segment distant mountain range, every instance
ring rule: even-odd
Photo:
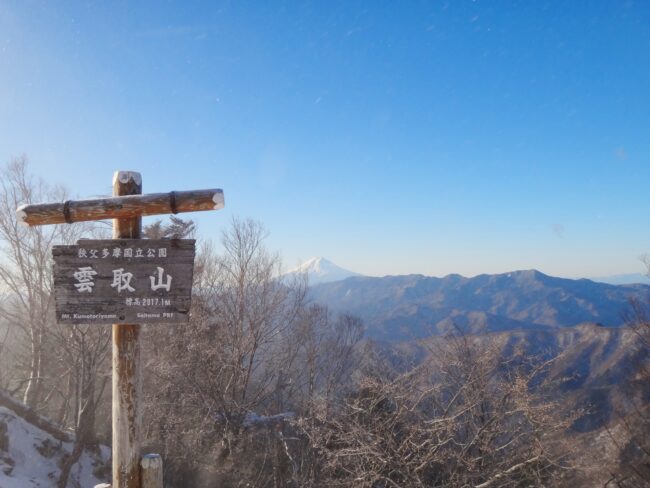
[[[341,280],[317,283],[310,287],[309,296],[312,301],[326,305],[334,312],[351,313],[362,318],[366,328],[366,337],[374,340],[382,357],[399,370],[407,370],[437,349],[433,345],[447,333],[466,333],[471,341],[485,342],[514,364],[526,358],[534,363],[548,361],[548,369],[537,379],[540,385],[545,378],[558,385],[562,408],[582,410],[571,427],[574,433],[581,436],[581,442],[598,447],[599,452],[616,453],[604,428],[616,426],[621,414],[631,410],[631,391],[640,398],[650,398],[649,385],[637,385],[635,381],[641,368],[650,367],[647,348],[643,348],[635,331],[625,325],[631,312],[630,300],[650,303],[650,284],[611,284],[585,279],[566,279],[549,276],[533,269],[493,275],[486,274],[468,278],[453,274],[440,278],[417,275],[375,277],[351,276]],[[619,283],[636,282],[640,277],[609,277]]]
[[[342,280],[318,283],[310,287],[310,298],[314,301],[326,305],[334,311],[347,312],[360,316],[365,322],[367,337],[394,342],[416,339],[447,332],[455,329],[470,333],[516,330],[546,330],[561,327],[569,327],[586,322],[596,323],[616,328],[626,322],[625,314],[630,310],[629,299],[644,300],[650,298],[650,285],[612,285],[584,279],[576,280],[552,277],[535,270],[527,270],[493,275],[480,275],[469,279],[455,274],[440,278],[415,275],[376,277],[353,276]]]

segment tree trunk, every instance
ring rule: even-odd
[[[28,380],[24,395],[23,402],[33,408],[37,408],[38,405],[42,387],[41,377],[42,335],[40,331],[34,331],[31,335],[31,349],[30,376]]]

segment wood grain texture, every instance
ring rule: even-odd
[[[112,488],[141,488],[140,475],[141,403],[142,382],[141,357],[139,338],[141,326],[134,324],[113,324],[112,329],[112,364],[113,368],[112,381]],[[117,196],[140,194],[142,190],[142,181],[139,173],[131,172],[116,172],[113,182],[113,194]],[[141,239],[141,217],[116,219],[113,223],[113,238],[118,239]]]
[[[157,193],[144,195],[128,193],[113,197],[52,203],[45,203],[22,205],[16,210],[18,222],[29,226],[68,223],[109,219],[131,219],[142,216],[200,211],[218,210],[224,207],[224,200],[223,189],[206,189],[204,190],[183,191],[164,193]],[[125,184],[115,180],[120,184],[127,186],[136,184],[137,178]],[[66,221],[66,207],[68,216]]]
[[[141,474],[142,488],[163,488],[163,464],[162,457],[157,454],[146,454],[141,461]]]
[[[54,288],[57,322],[64,324],[158,323],[186,323],[189,319],[195,250],[195,241],[190,239],[162,239],[158,240],[121,239],[117,240],[80,240],[76,246],[54,246],[52,253],[54,260]],[[124,275],[126,287],[120,288],[119,275]]]

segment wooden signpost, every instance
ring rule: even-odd
[[[67,324],[113,324],[112,439],[112,488],[162,488],[162,459],[150,456],[143,459],[140,452],[142,373],[140,361],[139,323],[187,323],[190,305],[194,248],[194,240],[141,240],[141,216],[222,209],[224,205],[223,190],[215,189],[142,195],[142,180],[139,172],[117,171],[113,180],[113,198],[24,205],[17,209],[18,222],[28,225],[58,224],[113,218],[113,240],[80,240],[76,246],[54,246],[53,253],[55,264],[54,277],[57,321]]]
[[[180,323],[188,321],[191,296],[195,241],[190,239],[169,239],[153,240],[122,239],[118,240],[80,240],[77,245],[53,247],[54,267],[54,284],[57,321],[64,324],[103,324],[144,322],[149,323]]]

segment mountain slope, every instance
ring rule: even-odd
[[[613,286],[584,279],[575,280],[552,277],[534,270],[529,270],[493,275],[481,275],[471,278],[454,275],[438,278],[419,275],[373,277],[352,277],[344,281],[318,284],[310,290],[310,298],[336,311],[347,312],[360,316],[366,324],[368,337],[393,341],[416,339],[458,328],[466,332],[477,332],[520,329],[542,329],[577,325],[584,322],[594,322],[613,327],[619,326],[625,322],[624,315],[629,309],[630,298],[643,299],[650,296],[650,286],[644,285]]]
[[[332,262],[322,257],[314,257],[303,263],[299,266],[285,273],[286,276],[301,274],[307,274],[309,284],[312,285],[323,283],[333,282],[343,280],[347,278],[361,275],[345,269],[338,266]]]
[[[554,381],[562,400],[562,406],[585,409],[572,426],[575,432],[592,431],[616,420],[616,412],[620,414],[630,410],[633,397],[641,398],[650,396],[650,384],[635,381],[638,373],[649,366],[648,350],[640,342],[637,333],[628,327],[610,328],[590,323],[584,323],[572,327],[550,328],[544,330],[524,329],[468,336],[470,341],[492,347],[512,365],[530,362],[534,364],[548,364],[533,386],[540,384],[545,380]],[[384,358],[389,358],[390,363],[398,366],[404,363],[417,363],[437,349],[436,344],[445,342],[445,337],[433,336],[423,340],[396,344],[382,342],[378,344]]]
[[[71,452],[73,447],[73,439],[44,418],[39,416],[20,403],[0,391],[0,487],[5,488],[52,487],[57,485],[63,461]],[[108,461],[110,457],[110,448],[102,446],[96,451],[85,450],[78,462],[71,468],[67,488],[92,487],[110,478],[110,467]]]

